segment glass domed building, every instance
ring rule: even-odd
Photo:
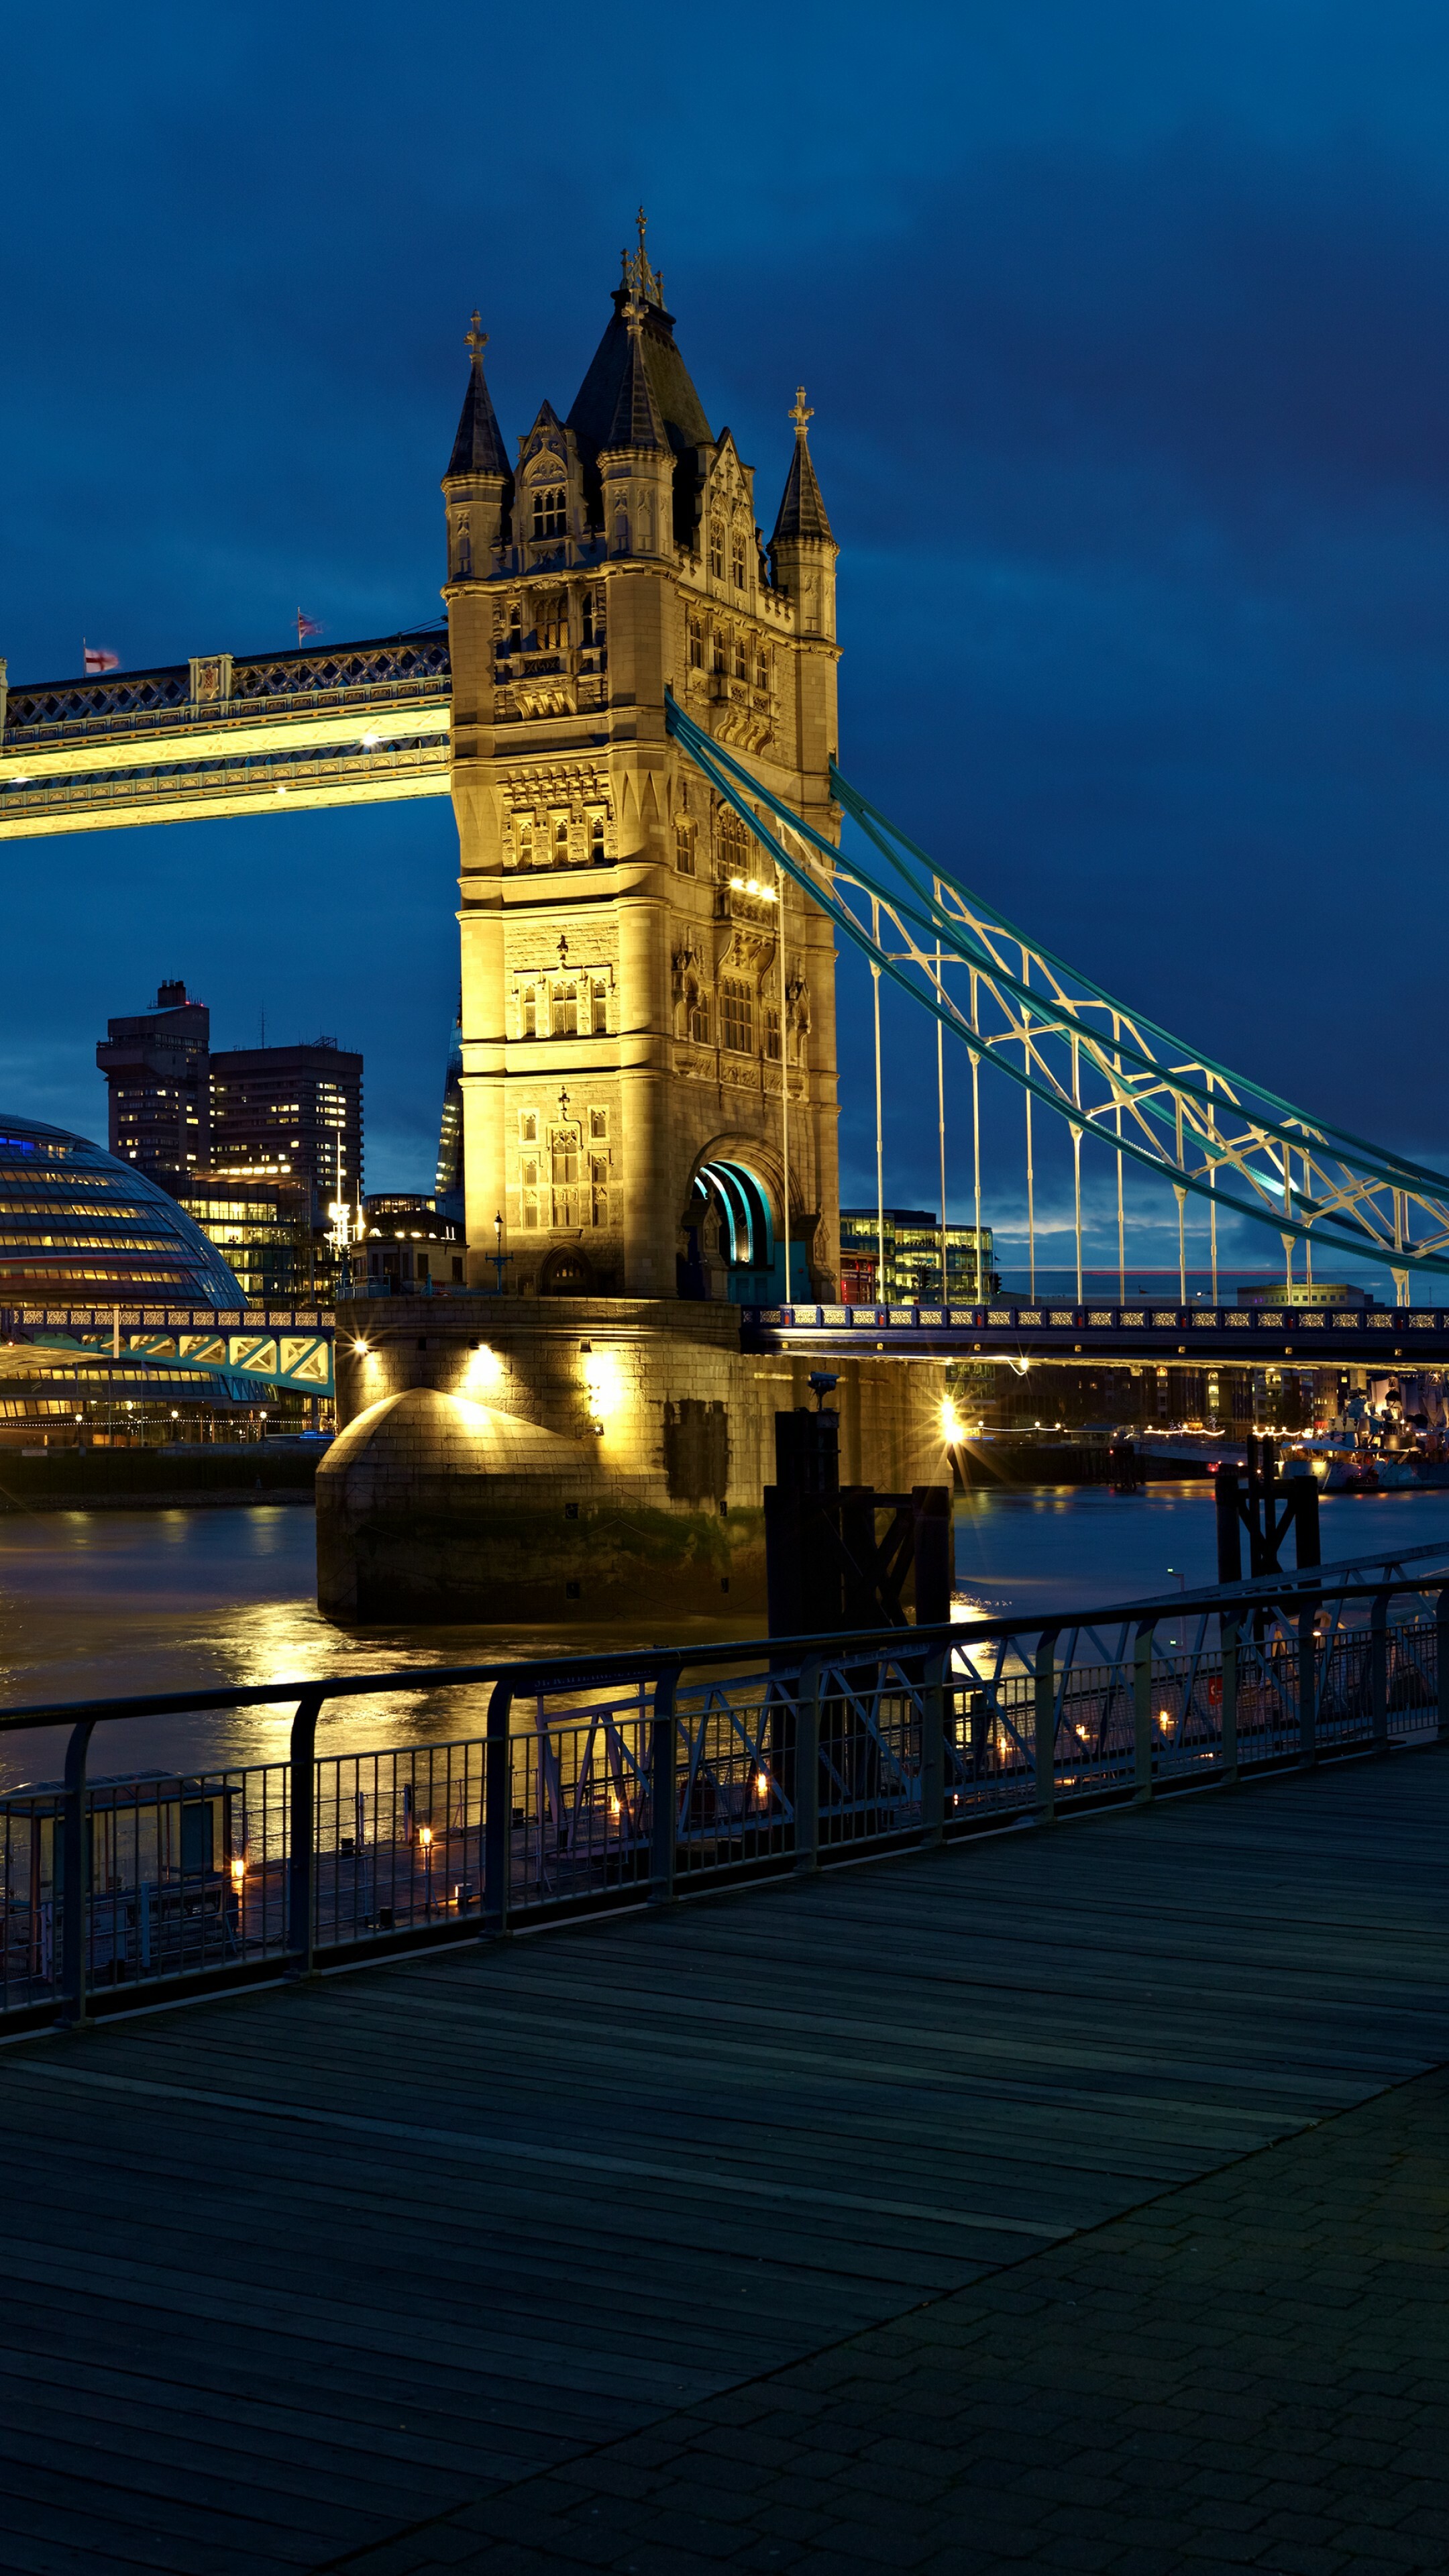
[[[41,1304],[80,1307],[138,1303],[237,1309],[245,1304],[242,1289],[222,1256],[168,1194],[136,1169],[85,1138],[36,1121],[0,1116],[0,1308]]]

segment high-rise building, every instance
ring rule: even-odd
[[[108,1142],[111,1153],[168,1186],[207,1163],[210,1149],[209,1009],[189,996],[183,981],[161,982],[154,1007],[142,1013],[108,1020],[108,1039],[97,1044],[97,1064],[106,1076],[108,1088]]]
[[[363,1056],[340,1049],[333,1038],[319,1038],[308,1044],[222,1051],[211,1057],[212,1171],[218,1178],[237,1181],[303,1179],[311,1192],[311,1222],[322,1225],[334,1203],[358,1206],[363,1188]]]
[[[434,1193],[439,1211],[456,1222],[460,1235],[463,1227],[465,1195],[464,1122],[462,1087],[462,1005],[460,997],[446,1072]]]

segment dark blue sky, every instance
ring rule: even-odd
[[[565,408],[595,344],[638,198],[701,398],[756,466],[767,526],[788,459],[788,402],[805,378],[823,490],[841,543],[842,764],[863,789],[1045,940],[1186,1036],[1357,1129],[1444,1161],[1443,958],[1449,921],[1449,19],[1441,6],[1259,0],[1200,11],[1151,5],[750,6],[720,12],[313,5],[294,11],[81,5],[8,28],[2,100],[7,398],[0,433],[0,642],[14,680],[75,671],[83,631],[135,665],[284,643],[298,601],[342,639],[434,614],[442,560],[439,483],[462,394],[467,311],[482,304],[496,405],[511,438],[546,395]],[[212,1003],[219,1043],[331,1031],[367,1053],[371,1183],[426,1183],[456,967],[452,823],[443,805],[5,844],[7,931],[0,957],[0,1101],[98,1130],[105,1116],[92,1048],[107,1013],[145,1004],[160,974],[183,973]],[[934,1197],[930,1039],[892,1031],[890,1184],[899,1199]],[[1020,1204],[1015,1096],[993,1121],[992,1211],[1007,1224]],[[847,1175],[872,1190],[868,1082],[845,1090]],[[1042,1196],[1064,1214],[1068,1157]]]

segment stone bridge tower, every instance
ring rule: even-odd
[[[566,419],[545,401],[510,465],[484,377],[484,336],[474,315],[470,382],[445,483],[453,705],[453,793],[461,841],[462,1072],[470,1280],[491,1286],[494,1244],[509,1257],[504,1284],[515,1294],[763,1299],[784,1295],[782,1081],[787,1081],[793,1294],[832,1298],[838,1270],[834,952],[829,922],[792,887],[783,902],[759,847],[665,734],[665,690],[821,831],[833,829],[828,764],[836,744],[835,547],[810,456],[803,395],[795,403],[795,449],[769,544],[756,522],[753,477],[727,428],[713,432],[679,350],[641,226],[602,338]]]

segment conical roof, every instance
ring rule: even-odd
[[[479,314],[475,310],[466,342],[471,351],[470,379],[446,476],[487,474],[507,477],[511,472],[483,370],[482,353],[488,336],[481,331]]]
[[[628,448],[668,452],[660,409],[651,383],[643,352],[642,307],[636,298],[626,313],[628,344],[614,412],[604,445],[606,449]]]
[[[796,427],[795,448],[771,542],[772,546],[787,538],[811,538],[834,542],[808,447],[807,422],[812,415],[806,410],[803,387],[798,390],[796,406],[792,414]]]
[[[626,284],[613,291],[614,310],[566,421],[589,463],[610,445],[648,443],[615,435],[623,397],[634,382],[633,338],[623,314],[633,289]],[[710,425],[673,337],[673,317],[657,302],[645,297],[638,338],[643,364],[664,439],[676,455],[713,443]]]

